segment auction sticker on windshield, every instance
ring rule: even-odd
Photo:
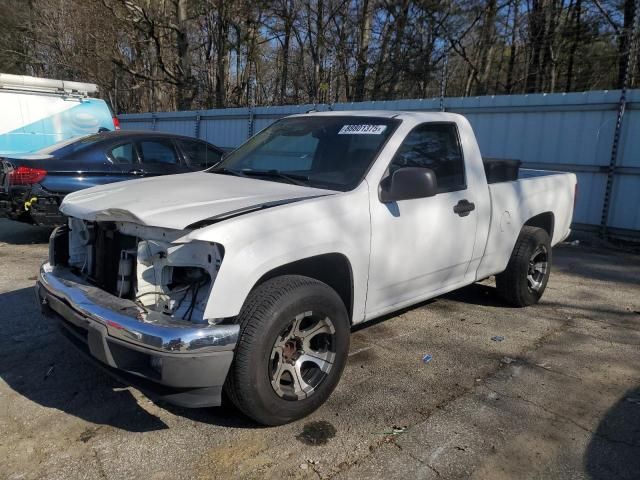
[[[344,125],[338,133],[339,135],[348,134],[363,134],[380,135],[386,130],[387,126],[385,125],[359,124],[361,125]]]

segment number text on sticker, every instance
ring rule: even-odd
[[[343,135],[346,134],[361,134],[380,135],[386,130],[387,126],[383,125],[359,124],[361,125],[344,125],[337,134]]]

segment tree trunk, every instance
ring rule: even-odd
[[[581,20],[582,0],[576,0],[573,13],[573,41],[570,48],[567,69],[565,88],[565,92],[571,92],[573,85],[573,73],[576,52],[581,38]]]
[[[561,14],[562,9],[561,4],[562,0],[550,0],[546,7],[546,11],[544,16],[545,20],[545,31],[543,45],[542,65],[541,66],[542,74],[538,89],[552,93],[554,92],[557,66],[557,52],[556,40],[558,25],[558,19]]]
[[[409,0],[402,0],[399,12],[395,22],[396,26],[395,35],[395,42],[393,46],[393,53],[391,58],[392,68],[389,93],[391,98],[395,98],[399,84],[399,73],[403,70],[405,66],[401,65],[400,58],[401,50],[403,43],[410,4]]]
[[[195,82],[192,81],[191,66],[191,61],[189,49],[189,41],[187,32],[188,4],[188,0],[178,0],[177,5],[177,31],[176,38],[178,62],[178,66],[176,92],[176,105],[178,110],[187,110],[191,109],[192,102],[195,95]]]
[[[313,96],[315,102],[320,102],[321,88],[323,81],[323,65],[322,65],[324,49],[324,0],[317,0],[317,12],[315,24],[316,37],[315,54],[313,57]]]
[[[388,57],[387,55],[390,38],[390,30],[391,32],[389,21],[384,26],[382,34],[382,40],[380,48],[380,53],[377,60],[375,70],[373,88],[371,94],[371,100],[378,100],[382,89],[385,74],[385,70],[387,67],[387,61]]]
[[[484,22],[482,27],[479,45],[480,58],[477,65],[480,72],[480,77],[476,89],[476,95],[486,95],[488,91],[488,82],[491,66],[495,41],[495,25],[497,10],[497,0],[488,0],[484,8],[486,13]]]
[[[293,10],[294,6],[292,1],[288,0],[286,1],[287,8],[284,14],[284,36],[282,48],[282,68],[280,78],[280,103],[284,105],[287,95],[288,71],[289,67],[289,55],[291,35]]]
[[[515,0],[513,4],[513,11],[514,13],[511,34],[511,41],[506,83],[505,89],[507,94],[511,94],[513,91],[513,80],[517,50],[517,32],[519,20],[518,9],[519,11],[519,0]]]
[[[525,89],[527,93],[534,93],[539,90],[541,81],[541,59],[544,47],[545,27],[545,0],[532,0],[531,7],[528,13],[529,17],[529,43],[531,47],[531,54],[528,65],[528,71]]]
[[[362,101],[364,98],[366,74],[368,63],[368,53],[371,34],[371,24],[373,13],[373,9],[370,4],[370,0],[363,0],[361,19],[361,25],[359,39],[359,47],[357,57],[357,68],[354,83],[354,101]]]
[[[471,88],[475,79],[477,78],[476,71],[474,67],[470,65],[468,67],[468,71],[467,78],[465,84],[464,92],[463,97],[467,97],[471,95]]]
[[[216,84],[215,88],[216,108],[224,108],[226,103],[226,95],[227,59],[228,26],[227,13],[224,0],[217,0],[217,10],[218,18],[216,36],[216,47],[217,51],[216,60]]]
[[[618,50],[618,71],[617,88],[623,88],[624,83],[627,72],[628,58],[630,54],[633,24],[634,26],[635,6],[635,0],[625,0],[623,9],[624,13],[623,29],[619,37]]]
[[[257,67],[256,40],[259,17],[255,18],[253,11],[249,10],[247,13],[246,21],[247,27],[247,40],[246,38],[247,48],[246,69],[247,71],[245,76],[246,82],[247,105],[253,105],[257,99],[258,88],[257,83]]]
[[[319,96],[321,79],[321,61],[323,45],[323,36],[324,0],[317,0],[316,7],[316,14],[315,21],[312,21],[313,14],[311,2],[307,6],[306,14],[307,20],[307,34],[310,54],[312,63],[311,76],[308,82],[308,91],[309,101],[316,104],[319,100]]]

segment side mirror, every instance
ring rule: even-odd
[[[379,198],[382,203],[390,203],[395,201],[429,197],[434,196],[437,192],[437,182],[435,172],[429,168],[413,167],[402,167],[393,172],[393,174],[387,177],[381,182],[379,190]]]

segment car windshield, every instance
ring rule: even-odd
[[[41,149],[36,152],[37,154],[50,155],[59,155],[72,153],[95,143],[105,138],[99,134],[84,135],[86,136],[75,137],[61,141]]]
[[[286,118],[275,123],[259,133],[229,155],[218,165],[209,171],[215,173],[221,173],[303,185],[319,188],[346,191],[355,188],[360,182],[380,150],[400,122],[389,118],[357,116],[308,116]]]

